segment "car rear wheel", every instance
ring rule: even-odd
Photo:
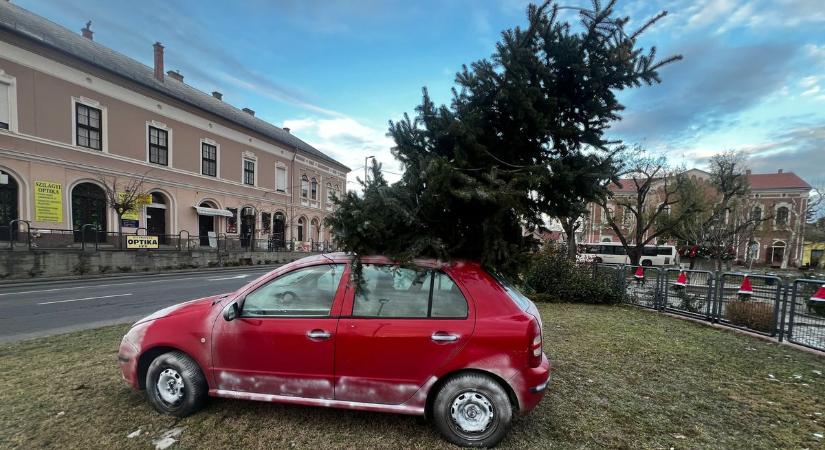
[[[156,410],[164,414],[180,417],[188,416],[201,408],[207,397],[208,387],[203,374],[195,361],[182,352],[174,351],[162,354],[154,359],[147,370],[146,385],[149,401]]]
[[[433,405],[433,416],[436,427],[445,439],[456,445],[470,447],[491,447],[497,445],[504,437],[509,429],[512,417],[512,405],[506,392],[493,378],[479,374],[465,374],[449,380],[439,391]]]

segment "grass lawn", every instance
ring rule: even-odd
[[[517,420],[502,447],[595,448],[825,448],[825,415],[825,358],[757,339],[629,307],[554,304],[541,306],[545,327],[545,349],[556,367],[545,401],[529,416]],[[121,381],[116,362],[117,346],[127,326],[116,326],[0,346],[0,448],[14,447],[29,448],[147,448],[166,431],[176,427],[184,428],[173,448],[275,448],[362,447],[430,448],[447,446],[429,426],[416,417],[214,399],[203,412],[182,420],[156,414],[141,393],[133,392]],[[126,437],[140,429],[138,437]]]

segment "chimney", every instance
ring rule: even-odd
[[[183,76],[179,71],[173,71],[171,70],[167,72],[168,76],[180,82],[183,82],[184,77]]]
[[[81,29],[81,33],[83,37],[89,39],[89,40],[93,40],[93,36],[94,32],[90,29],[91,23],[91,21],[88,21],[85,27]]]
[[[154,76],[157,81],[164,82],[164,47],[160,42],[156,42],[153,46],[154,50]]]
[[[290,128],[286,127],[281,128],[287,133],[290,133]]]
[[[783,172],[783,169],[779,168],[781,169],[778,169],[777,173],[780,174],[784,173]]]
[[[752,172],[750,169],[746,169],[746,175],[749,176],[753,173]]]
[[[222,100],[222,93],[218,91],[213,91],[212,94],[213,97],[219,100]]]
[[[248,114],[252,115],[253,116],[255,115],[255,111],[248,108],[243,108],[242,110]]]

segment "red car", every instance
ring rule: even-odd
[[[539,404],[549,380],[550,365],[542,350],[541,318],[535,305],[515,289],[474,262],[458,261],[447,263],[425,260],[401,267],[384,257],[362,257],[361,279],[350,281],[352,257],[343,253],[307,257],[274,270],[233,293],[190,301],[161,310],[137,322],[122,340],[118,357],[123,377],[135,389],[146,389],[150,403],[161,413],[185,417],[200,408],[208,396],[429,416],[446,439],[460,446],[493,446],[504,437],[514,414],[526,414]]]

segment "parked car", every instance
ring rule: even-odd
[[[310,256],[278,268],[233,293],[190,301],[164,309],[138,321],[122,339],[118,359],[124,380],[136,389],[146,389],[149,402],[159,412],[180,417],[195,413],[209,396],[428,416],[448,442],[468,446],[488,446],[497,444],[506,434],[513,416],[530,412],[542,399],[549,380],[550,364],[542,349],[542,322],[535,305],[505,281],[483,269],[478,263],[465,261],[447,263],[425,260],[401,266],[384,257],[363,257],[360,282],[350,281],[351,256],[342,253]]]

